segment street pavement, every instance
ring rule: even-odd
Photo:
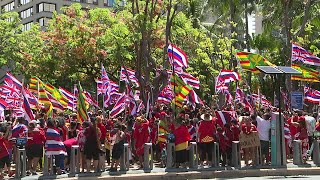
[[[254,167],[242,167],[237,169],[232,167],[216,167],[210,168],[208,167],[192,169],[186,168],[174,168],[170,169],[160,168],[157,163],[152,170],[144,171],[146,170],[138,170],[136,165],[131,166],[130,170],[121,172],[107,172],[109,171],[98,173],[82,173],[74,175],[65,174],[56,176],[43,176],[39,172],[39,175],[33,176],[29,176],[22,178],[23,180],[48,179],[56,179],[77,180],[81,179],[85,180],[102,179],[120,179],[131,180],[138,179],[136,180],[149,179],[155,180],[158,179],[203,179],[212,179],[216,178],[221,179],[258,179],[257,177],[261,178],[276,179],[282,179],[286,177],[296,179],[303,179],[310,176],[316,175],[315,178],[320,176],[320,167],[315,166],[310,160],[307,165],[293,165],[289,160],[287,166],[279,167],[264,166]]]

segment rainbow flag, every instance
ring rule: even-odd
[[[241,66],[244,70],[253,72],[254,73],[260,73],[260,71],[255,67],[258,66],[276,66],[270,62],[265,58],[262,56],[261,55],[248,52],[238,52],[237,51],[236,56],[239,61]]]
[[[84,121],[88,121],[89,119],[89,117],[87,111],[88,108],[87,105],[84,93],[83,94],[83,90],[80,84],[80,83],[79,81],[78,87],[78,91],[79,91],[78,95],[77,108],[77,117],[78,121],[82,122]]]
[[[187,84],[175,74],[171,76],[171,84],[173,91],[174,89],[175,96],[172,102],[173,103],[177,105],[178,107],[182,107],[183,106],[183,102],[191,91],[193,90],[191,86]]]
[[[291,80],[307,81],[310,82],[320,82],[319,76],[319,72],[317,70],[300,65],[292,63],[291,67],[303,73],[300,75],[293,75],[291,76]]]

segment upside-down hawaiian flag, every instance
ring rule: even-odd
[[[320,58],[307,51],[307,50],[298,45],[294,43],[292,43],[292,53],[291,60],[294,62],[302,62],[302,63],[316,66],[320,66]]]
[[[20,90],[22,87],[22,83],[10,73],[8,72],[7,71],[5,78],[6,79],[10,79]]]
[[[236,81],[241,79],[240,74],[237,72],[236,72],[229,70],[221,70],[219,74],[216,78],[216,82],[215,87],[216,93],[223,92],[228,89],[228,86],[230,82]]]
[[[35,119],[35,117],[31,109],[31,108],[28,98],[27,98],[28,96],[26,92],[24,87],[23,86],[22,91],[23,101],[22,108],[25,114],[25,119],[30,122],[30,121]]]
[[[188,67],[188,58],[186,54],[180,49],[174,45],[173,44],[169,44],[167,49],[167,53],[171,64],[172,65],[180,67]]]
[[[125,93],[122,93],[121,97],[118,99],[113,108],[110,112],[110,117],[113,118],[120,114],[121,112],[125,110],[125,106],[127,105],[127,97]]]

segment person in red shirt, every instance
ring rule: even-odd
[[[0,179],[3,179],[4,177],[3,173],[3,169],[5,165],[7,166],[8,170],[9,177],[13,176],[14,173],[10,170],[11,165],[9,156],[9,152],[5,143],[6,139],[3,132],[0,132]]]
[[[233,140],[235,141],[239,141],[240,137],[240,131],[241,133],[237,120],[232,120],[231,123],[231,129],[233,136]]]
[[[219,149],[222,159],[222,166],[225,166],[227,158],[226,148],[227,149],[226,143],[227,141],[225,136],[224,133],[223,129],[220,127],[218,127],[217,130],[217,136],[219,144]]]
[[[148,126],[149,128],[149,124],[148,122],[144,116],[141,116],[136,118],[136,122],[134,131],[133,136],[134,142],[133,142],[136,154],[139,159],[140,164],[140,168],[143,168],[143,163],[144,145],[145,143],[149,142],[149,131]]]
[[[198,131],[198,139],[200,150],[200,163],[202,166],[205,160],[206,159],[208,164],[211,164],[212,158],[212,151],[214,140],[215,140],[214,135],[216,132],[216,128],[214,123],[213,122],[213,117],[208,113],[201,115],[202,120],[203,119],[200,123]],[[206,158],[206,154],[208,157],[208,159],[207,160]]]
[[[37,165],[39,161],[40,157],[44,156],[43,155],[43,147],[46,140],[45,135],[45,134],[36,127],[36,123],[32,121],[31,121],[28,126],[29,126],[28,137],[29,137],[26,146],[26,153],[28,160],[27,166],[29,171],[28,170],[27,174],[37,175],[36,171]]]
[[[101,134],[100,140],[102,145],[103,143],[104,145],[104,143],[106,139],[107,130],[106,127],[102,122],[102,116],[97,116],[97,126],[100,130]]]
[[[246,117],[243,117],[241,129],[243,134],[249,135],[255,132],[257,132],[257,129],[255,125],[251,123],[253,122],[252,121],[249,117],[245,116]],[[249,159],[252,159],[252,164],[255,165],[256,163],[256,147],[252,147],[248,148],[243,148],[245,160],[245,163],[248,167],[249,163]]]
[[[296,139],[297,139],[296,133],[297,135],[298,131],[298,123],[299,117],[297,112],[294,112],[293,116],[287,120],[287,122],[289,125],[290,134],[291,134],[293,140]]]
[[[188,161],[188,152],[187,147],[188,149],[189,141],[191,140],[190,135],[188,131],[188,129],[185,124],[181,118],[179,118],[177,123],[175,123],[175,129],[173,132],[173,133],[175,137],[175,145],[176,163],[177,168],[179,168],[179,165]]]

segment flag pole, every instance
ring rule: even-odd
[[[174,109],[173,107],[174,115],[174,122],[176,119],[176,87],[175,82],[176,78],[173,78],[174,88],[173,86],[174,90],[173,88],[174,96]],[[175,66],[173,56],[174,51],[173,53],[173,47],[171,48],[171,52],[172,68],[172,76],[175,77]]]

